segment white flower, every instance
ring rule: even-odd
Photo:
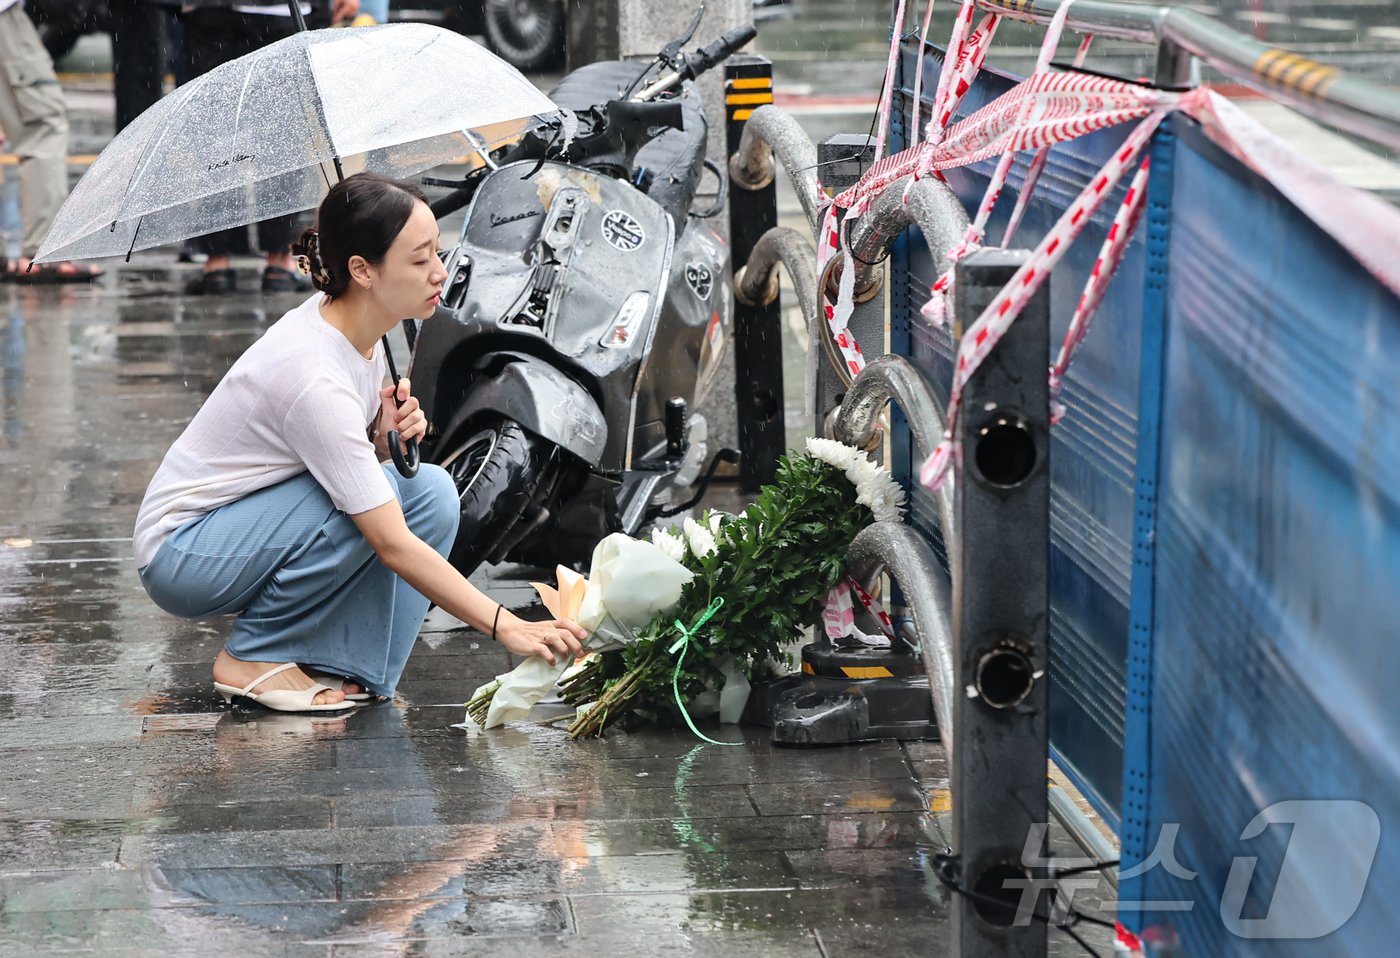
[[[847,470],[857,452],[854,448],[834,440],[815,437],[809,437],[806,441],[806,448],[809,453],[819,459],[843,471]]]
[[[902,509],[905,498],[904,490],[882,471],[859,488],[858,500],[869,506],[876,521],[899,521],[902,517]]]
[[[708,515],[707,521],[709,529],[712,535],[718,539],[721,529],[723,514],[717,511],[711,511]]]
[[[809,454],[841,470],[856,489],[857,502],[870,508],[876,521],[897,521],[901,519],[905,495],[904,491],[885,470],[859,450],[834,440],[813,437],[806,440],[806,447]]]
[[[683,532],[692,554],[698,558],[704,557],[716,551],[717,543],[714,534],[705,526],[690,518],[686,518],[683,522]]]
[[[670,558],[678,562],[684,561],[686,549],[685,543],[681,537],[661,529],[653,529],[651,535],[651,542],[659,548]]]
[[[845,470],[847,476],[858,486],[871,481],[878,477],[882,471],[880,467],[865,456],[857,455]]]

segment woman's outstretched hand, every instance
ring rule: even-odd
[[[497,640],[512,653],[523,656],[542,655],[552,666],[557,663],[556,653],[571,657],[580,657],[583,653],[582,640],[587,638],[588,632],[571,620],[564,618],[534,622],[521,619],[508,611],[503,614],[496,631]]]

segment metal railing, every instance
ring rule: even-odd
[[[1100,0],[1078,0],[1068,13],[1066,26],[1072,31],[1158,45],[1158,84],[1183,85],[1189,76],[1189,57],[1199,58],[1229,79],[1252,87],[1320,121],[1394,149],[1400,149],[1400,90],[1346,74],[1343,70],[1249,38],[1192,9]],[[1051,21],[1062,0],[975,0],[979,9],[1012,19],[1041,24]]]
[[[954,759],[954,712],[957,690],[952,627],[952,593],[947,577],[943,575],[928,545],[911,527],[896,521],[874,522],[857,534],[848,550],[848,564],[861,577],[873,568],[883,568],[903,589],[919,635],[924,667],[928,676],[938,732],[950,762]]]
[[[779,108],[769,104],[757,108],[745,124],[739,146],[729,161],[730,182],[747,190],[754,190],[767,185],[774,176],[775,157],[784,169],[803,208],[810,230],[816,235],[820,218],[817,190],[817,149],[795,118]]]

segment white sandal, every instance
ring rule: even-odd
[[[361,702],[368,701],[374,697],[370,692],[364,691],[365,685],[359,680],[349,676],[344,676],[315,669],[303,667],[303,671],[315,681],[329,684],[338,682],[342,686],[341,690],[345,696],[345,700]],[[346,681],[360,686],[363,691],[356,693],[344,692],[343,686]],[[332,688],[336,687],[332,684]]]
[[[270,678],[286,670],[298,667],[292,662],[274,667],[258,677],[242,689],[214,681],[214,687],[227,704],[238,695],[274,711],[285,712],[339,712],[355,708],[355,703],[348,700],[326,704],[316,704],[313,699],[323,691],[340,691],[319,683],[303,690],[275,689],[260,693],[251,691]]]

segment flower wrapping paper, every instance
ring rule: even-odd
[[[607,651],[635,641],[635,631],[677,604],[683,588],[695,575],[655,544],[616,533],[604,538],[593,551],[588,577],[560,565],[556,570],[557,588],[543,583],[531,583],[553,618],[572,618],[590,634],[583,644],[589,654]],[[574,663],[560,655],[553,666],[542,656],[530,656],[511,671],[496,678],[500,683],[493,697],[484,728],[494,728],[506,722],[525,718],[532,707],[544,697]],[[471,698],[486,688],[482,685]]]

